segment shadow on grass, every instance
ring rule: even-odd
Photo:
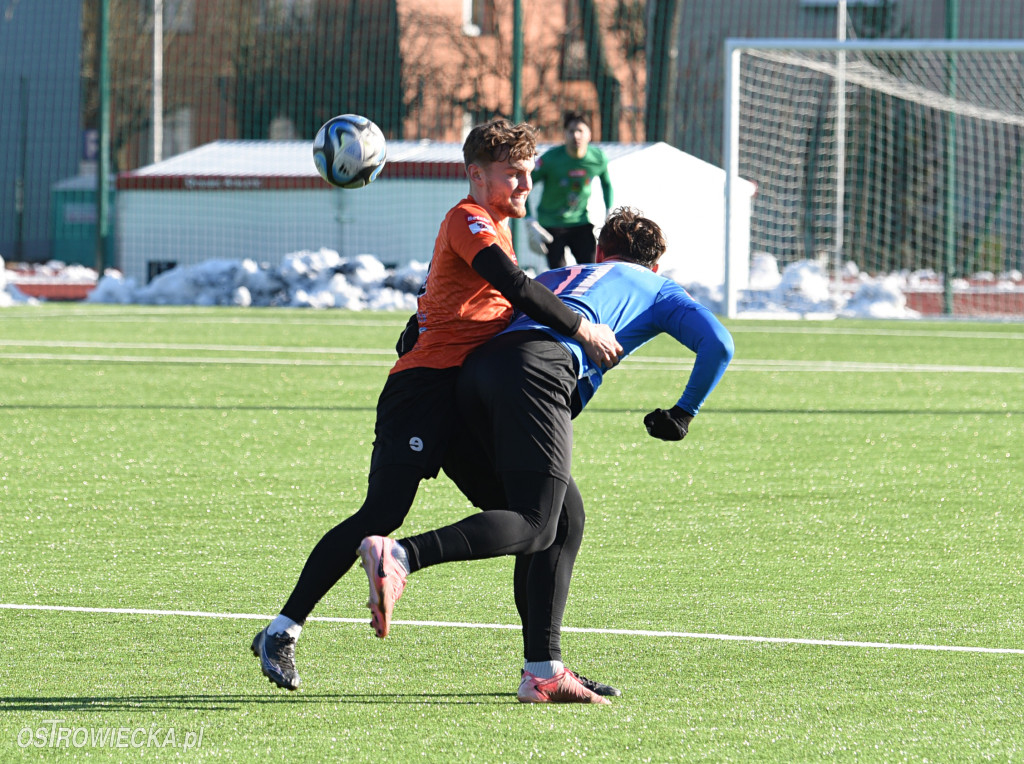
[[[192,710],[223,711],[253,706],[283,703],[300,704],[340,703],[347,704],[463,705],[504,704],[516,702],[514,694],[506,693],[398,693],[308,694],[300,691],[296,693],[253,694],[145,695],[62,697],[0,697],[0,713],[19,711],[57,713],[65,712],[149,710]]]

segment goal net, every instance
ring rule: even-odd
[[[781,268],[798,261],[818,261],[826,268],[836,291],[850,293],[862,275],[900,274],[909,307],[925,312],[964,315],[1024,314],[1024,167],[1024,43],[1000,41],[894,41],[728,40],[726,54],[725,150],[727,178],[752,180],[757,189],[751,208],[749,253],[730,245],[727,274],[727,313],[734,314],[747,286],[735,276],[747,272],[747,263],[735,268],[736,258],[771,256]]]

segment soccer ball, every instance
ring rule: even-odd
[[[362,115],[346,114],[331,118],[320,128],[313,142],[313,153],[314,163],[320,175],[330,184],[345,189],[360,188],[369,184],[379,175],[386,161],[387,147],[384,135],[376,124]]]

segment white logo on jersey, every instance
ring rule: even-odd
[[[412,451],[419,452],[423,451],[423,442],[421,438],[417,437],[412,437],[409,442],[409,446]]]
[[[483,232],[494,233],[493,227],[489,223],[483,222],[478,222],[474,221],[469,223],[469,229],[474,235]]]

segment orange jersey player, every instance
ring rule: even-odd
[[[460,366],[471,351],[506,327],[511,319],[513,311],[512,305],[495,286],[479,275],[473,268],[474,258],[492,245],[498,247],[512,263],[516,264],[509,227],[494,221],[488,212],[468,196],[448,212],[437,236],[429,274],[418,298],[416,319],[418,336],[411,350],[400,358],[391,373],[415,367],[443,368]]]

